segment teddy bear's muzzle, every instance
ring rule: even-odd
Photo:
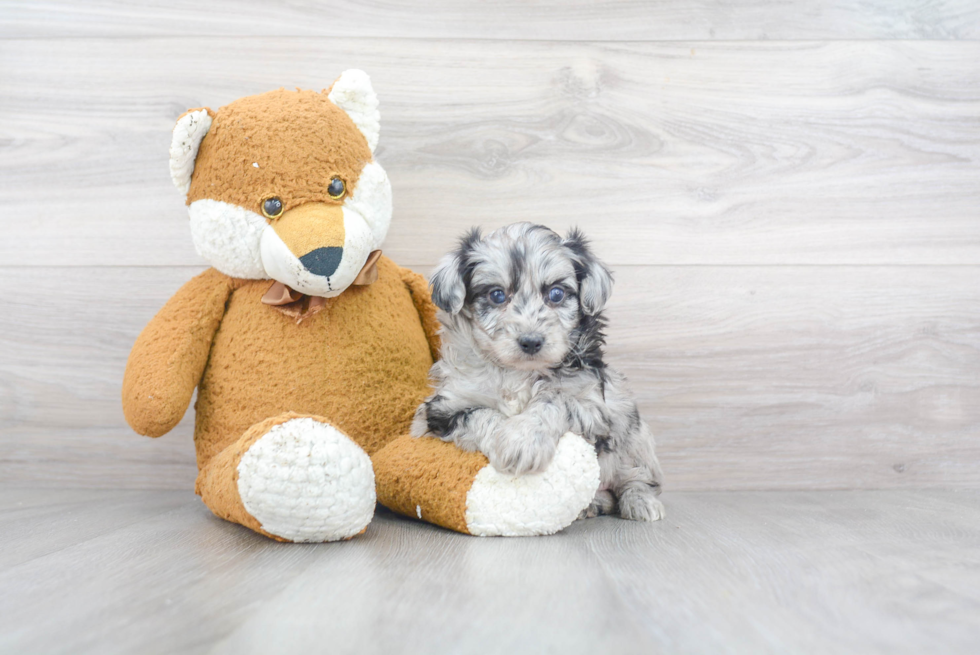
[[[284,211],[282,215],[269,221],[261,236],[261,259],[266,276],[307,296],[334,297],[352,285],[364,285],[373,282],[377,275],[375,264],[380,253],[370,227],[358,211],[347,206],[320,202],[312,202]]]
[[[343,248],[346,236],[345,231],[343,210],[341,206],[318,202],[310,202],[286,211],[271,223],[272,228],[290,251],[315,275],[329,276],[338,268],[343,255]]]

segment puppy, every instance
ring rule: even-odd
[[[594,257],[582,233],[574,229],[563,239],[547,227],[519,222],[483,236],[475,229],[462,238],[458,249],[444,257],[431,277],[433,302],[442,310],[442,356],[430,372],[436,391],[417,409],[412,427],[413,436],[433,435],[469,451],[480,450],[498,471],[519,474],[543,471],[553,459],[559,438],[569,430],[595,445],[601,469],[601,487],[583,517],[614,513],[628,519],[654,521],[665,515],[659,498],[662,475],[649,428],[642,419],[621,375],[606,366],[603,356],[605,322],[601,313],[612,291],[612,278],[608,268]]]

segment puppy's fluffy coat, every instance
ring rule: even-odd
[[[417,411],[411,428],[414,436],[432,435],[457,444],[461,449],[482,451],[498,471],[520,474],[544,470],[552,460],[559,438],[570,430],[596,446],[601,472],[600,488],[583,517],[618,512],[624,519],[657,520],[665,514],[659,496],[662,475],[649,428],[641,418],[622,376],[604,364],[604,321],[601,312],[612,291],[612,278],[608,268],[594,257],[582,233],[573,229],[565,239],[544,226],[518,222],[482,237],[477,229],[464,236],[457,250],[445,256],[432,276],[433,300],[442,311],[442,357],[430,370],[436,390]]]

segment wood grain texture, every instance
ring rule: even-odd
[[[609,517],[577,522],[559,535],[529,539],[479,539],[456,534],[380,511],[365,534],[348,542],[319,545],[280,544],[213,517],[191,492],[149,492],[124,498],[103,492],[2,489],[0,525],[19,528],[0,532],[0,543],[19,558],[0,563],[0,650],[11,652],[130,653],[251,653],[323,651],[369,653],[562,653],[747,652],[973,653],[980,634],[980,527],[980,496],[975,492],[926,491],[666,493],[667,519],[655,524],[639,524]],[[77,534],[59,528],[69,520],[85,529]],[[29,516],[18,504],[27,500],[33,508]],[[146,512],[141,521],[130,520],[138,508]]]
[[[308,38],[109,38],[0,41],[0,192],[5,204],[0,262],[9,265],[194,265],[200,262],[188,238],[186,211],[169,180],[166,155],[173,121],[188,107],[220,104],[281,85],[322,89],[343,69],[355,66],[369,70],[382,101],[383,133],[378,156],[393,180],[396,212],[385,252],[406,265],[432,265],[463,229],[476,223],[491,227],[523,219],[564,227],[582,224],[614,265],[689,264],[977,264],[980,254],[980,42],[678,43],[580,43]]]
[[[899,486],[977,485],[980,480],[980,289],[974,268],[911,267],[641,267],[621,270],[610,311],[609,360],[627,373],[657,436],[669,483],[684,488],[877,488]]]
[[[891,653],[917,650],[968,651],[980,625],[975,618],[980,607],[976,512],[980,508],[973,494],[892,494],[885,492],[817,493],[732,493],[691,496],[667,496],[668,528],[676,516],[675,531],[654,532],[618,520],[590,533],[590,546],[610,578],[619,588],[634,621],[657,617],[650,628],[669,652],[734,652]],[[706,620],[700,609],[710,603],[720,609]],[[944,545],[951,536],[962,548],[948,549]]]
[[[659,440],[670,489],[965,487],[980,484],[980,48],[980,5],[964,0],[852,1],[695,0],[462,3],[348,2],[86,2],[0,0],[0,300],[0,478],[54,487],[188,489],[195,477],[190,416],[167,438],[154,441],[133,436],[121,419],[119,387],[126,356],[139,330],[180,284],[202,268],[188,236],[186,210],[169,180],[166,155],[173,122],[185,110],[279,87],[324,88],[346,67],[366,68],[381,96],[383,133],[378,156],[393,181],[396,213],[385,251],[397,261],[426,273],[465,228],[525,220],[585,228],[619,277],[611,312],[610,359],[628,374]]]
[[[873,488],[976,487],[980,482],[980,289],[971,267],[618,267],[615,293],[609,309],[609,361],[626,373],[657,438],[669,489]],[[154,441],[130,433],[122,418],[119,396],[126,356],[139,331],[169,296],[199,268],[41,268],[0,268],[0,297],[8,299],[0,321],[0,409],[0,463],[8,479],[50,486],[190,488],[195,475],[190,412],[175,433]]]
[[[186,494],[140,490],[64,491],[53,492],[49,490],[14,488],[4,488],[0,502],[0,570],[6,570],[21,564],[77,545],[91,538],[96,538],[186,506],[188,501]]]
[[[182,284],[204,268],[138,269],[52,269],[46,273],[30,268],[1,268],[0,287],[7,291],[0,314],[0,435],[0,469],[5,480],[36,480],[48,486],[119,488],[193,488],[196,471],[193,442],[193,407],[178,426],[163,439],[150,439],[136,435],[126,424],[121,409],[121,382],[129,351],[143,327]],[[55,300],[39,301],[35,291]]]
[[[719,0],[608,0],[600,3],[588,0],[505,1],[485,3],[445,0],[424,3],[401,1],[267,2],[239,2],[224,0],[202,4],[188,0],[137,2],[121,0],[89,0],[84,3],[44,0],[0,1],[0,37],[197,35],[202,36],[294,36],[505,39],[512,40],[648,40],[931,39],[980,39],[980,7],[966,0],[888,0],[835,2],[831,0],[738,0],[730,3]]]

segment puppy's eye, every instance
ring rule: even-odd
[[[327,189],[329,196],[335,200],[344,197],[346,190],[345,182],[338,177],[333,177]]]
[[[488,293],[488,297],[492,303],[499,305],[504,303],[507,297],[505,292],[499,288],[495,288]]]
[[[556,286],[551,288],[548,292],[548,298],[550,302],[554,304],[558,304],[562,302],[565,296],[565,292],[564,289],[558,286]]]
[[[272,197],[263,201],[262,206],[262,212],[267,218],[274,219],[279,217],[283,212],[283,202],[277,197]]]

